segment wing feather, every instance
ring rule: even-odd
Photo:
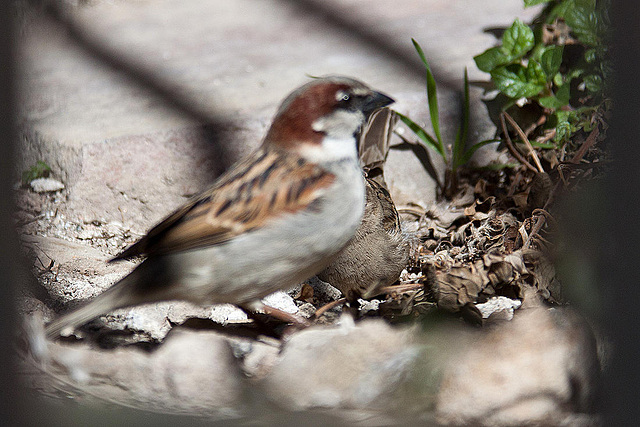
[[[150,230],[147,235],[115,257],[112,261],[143,255],[157,255],[219,244],[227,241],[238,235],[263,226],[271,220],[285,214],[313,208],[313,203],[322,195],[322,190],[330,185],[335,179],[333,174],[293,154],[278,150],[262,148],[222,176],[212,187],[193,198]]]

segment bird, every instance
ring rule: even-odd
[[[365,182],[366,186],[366,199],[365,210],[360,224],[352,238],[334,261],[316,276],[321,280],[327,282],[342,292],[348,301],[354,302],[361,297],[367,298],[377,295],[382,287],[393,284],[399,277],[402,271],[408,263],[410,248],[407,236],[402,229],[398,214],[390,194],[386,188],[375,180],[367,177]]]
[[[45,329],[46,336],[52,338],[119,308],[170,300],[184,300],[200,304],[230,303],[241,306],[248,305],[277,290],[289,288],[315,275],[333,261],[339,252],[349,241],[360,224],[365,205],[365,182],[358,158],[356,135],[373,112],[394,102],[392,98],[355,79],[342,76],[330,76],[314,79],[294,91],[284,99],[259,147],[220,176],[209,188],[195,196],[156,225],[142,238],[115,257],[111,262],[142,256],[146,257],[131,273],[86,304],[52,321]]]

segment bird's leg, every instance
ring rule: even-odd
[[[317,320],[318,319],[326,312],[331,309],[339,305],[347,303],[347,299],[343,297],[337,300],[328,303],[317,309],[313,317]]]
[[[247,313],[247,315],[255,321],[262,322],[261,320],[258,320],[256,314],[261,312],[267,315],[287,323],[290,323],[297,328],[302,329],[311,325],[306,319],[273,307],[268,306],[259,301],[255,301],[240,306],[241,309]]]

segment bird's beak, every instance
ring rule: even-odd
[[[365,99],[362,111],[368,116],[374,111],[378,109],[389,105],[395,102],[392,98],[382,93],[375,91]]]

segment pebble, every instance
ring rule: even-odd
[[[64,184],[57,180],[50,178],[39,178],[31,181],[30,185],[34,192],[39,193],[54,192],[59,191],[65,188]]]

